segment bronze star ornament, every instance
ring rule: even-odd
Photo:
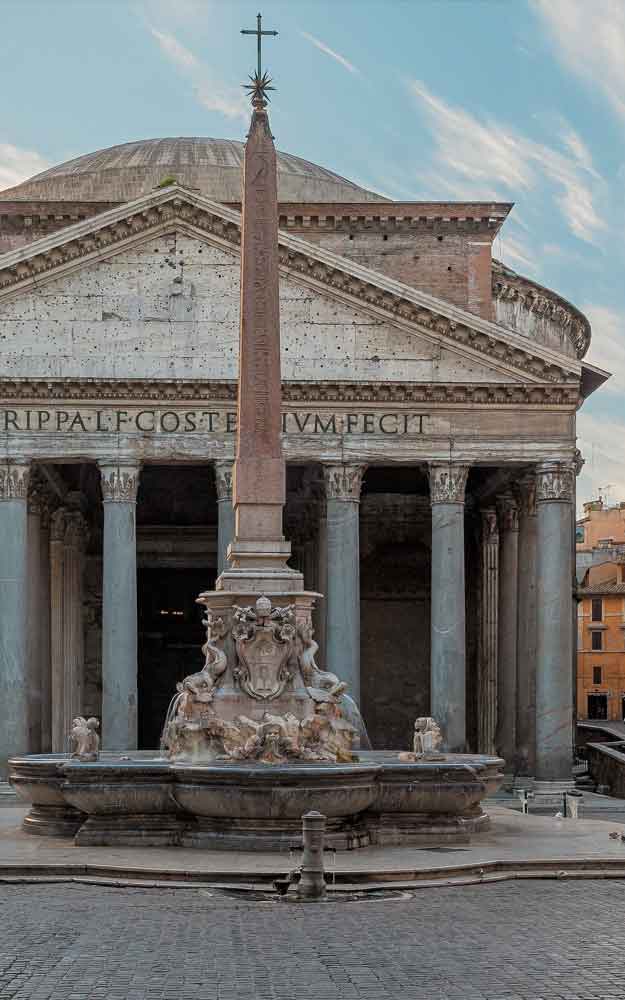
[[[276,89],[271,85],[272,79],[265,71],[261,75],[257,72],[249,76],[251,83],[242,86],[249,92],[252,105],[256,107],[265,107],[270,100],[266,91],[272,91]]]
[[[257,28],[253,30],[241,29],[241,34],[248,35],[255,35],[257,39],[257,71],[249,77],[251,83],[242,86],[249,92],[252,105],[257,108],[264,108],[269,101],[267,91],[276,89],[271,86],[272,80],[268,74],[262,70],[262,36],[277,36],[278,32],[274,30],[262,30],[262,16],[259,12],[257,16]]]

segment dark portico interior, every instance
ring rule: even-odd
[[[425,466],[369,466],[364,477],[360,507],[361,708],[373,746],[399,748],[409,745],[414,716],[429,713],[431,507]],[[202,611],[194,600],[200,591],[213,588],[217,574],[217,538],[218,504],[214,476],[210,465],[147,465],[142,469],[137,501],[138,693],[140,748],[157,746],[165,712],[178,680],[201,667]],[[102,508],[98,468],[92,462],[40,466],[36,474],[54,487],[59,504],[79,511],[85,523],[83,591],[84,637],[84,710],[99,716],[101,697]],[[473,467],[467,486],[465,545],[467,646],[467,739],[472,748],[478,743],[477,718],[480,599],[480,507],[493,503],[516,470]],[[285,533],[292,543],[292,564],[304,572],[306,587],[323,592],[319,526],[325,507],[321,465],[288,465]],[[340,673],[340,666],[324,663],[324,604],[316,610],[316,636],[320,646],[317,662]]]

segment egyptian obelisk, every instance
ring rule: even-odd
[[[283,535],[282,524],[285,499],[285,466],[281,442],[281,397],[277,169],[276,154],[267,111],[267,90],[271,88],[268,76],[260,72],[260,63],[258,71],[251,79],[252,117],[245,148],[242,201],[241,281],[237,434],[233,484],[233,503],[235,511],[235,536],[228,550],[228,566],[217,582],[217,589],[235,590],[241,587],[242,577],[256,579],[251,588],[277,592],[303,590],[302,575],[285,566],[292,550]]]

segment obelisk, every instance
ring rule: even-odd
[[[242,576],[266,579],[263,590],[303,590],[302,575],[285,566],[292,550],[283,535],[282,524],[285,499],[285,466],[281,442],[281,383],[279,293],[277,169],[276,155],[267,112],[267,90],[271,89],[268,75],[257,73],[251,79],[252,118],[245,148],[242,203],[241,283],[237,436],[233,484],[233,503],[235,511],[235,536],[228,550],[228,567],[218,580],[217,588],[231,590],[240,588]]]

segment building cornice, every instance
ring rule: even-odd
[[[581,364],[500,326],[317,246],[285,233],[279,233],[279,259],[281,272],[348,304],[354,304],[380,319],[384,319],[510,376],[534,382],[580,381]],[[69,272],[152,237],[175,225],[195,234],[210,235],[216,244],[237,253],[240,243],[240,214],[177,186],[159,192],[153,192],[140,198],[0,256],[0,299],[24,288],[35,286],[43,279]]]
[[[282,396],[284,404],[350,404],[355,403],[400,404],[437,404],[463,407],[468,405],[507,406],[555,406],[576,407],[579,401],[579,389],[576,385],[475,383],[467,384],[388,382],[343,382],[335,381],[295,382],[287,381],[282,383]],[[36,379],[0,379],[0,404],[20,402],[47,403],[76,401],[97,403],[124,402],[134,403],[151,402],[165,406],[173,403],[216,402],[237,405],[237,383],[233,381],[186,380]]]
[[[591,329],[589,321],[576,307],[556,293],[513,271],[497,260],[492,261],[492,292],[494,300],[518,301],[525,310],[552,321],[565,332],[575,350],[577,358],[581,360],[588,351],[591,340]]]

